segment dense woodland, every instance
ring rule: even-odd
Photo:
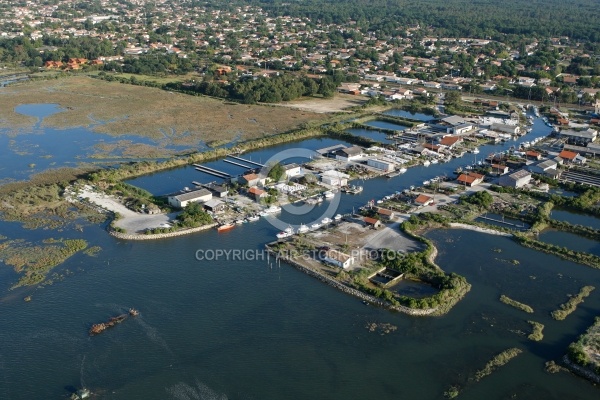
[[[581,40],[600,42],[600,8],[597,0],[532,0],[528,1],[520,0],[409,0],[299,0],[295,1],[279,0],[249,0],[241,2],[259,5],[269,12],[278,15],[306,16],[324,22],[343,24],[350,20],[356,21],[359,26],[387,35],[396,33],[400,26],[413,25],[432,26],[440,36],[460,37],[487,37],[499,39],[501,34],[545,37],[566,36]],[[222,5],[220,0],[211,2],[217,7]]]

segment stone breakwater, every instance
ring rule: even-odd
[[[219,224],[214,223],[212,224],[206,225],[195,228],[180,230],[172,232],[165,233],[151,234],[133,234],[118,232],[113,230],[109,230],[109,234],[120,239],[127,240],[152,240],[168,238],[174,237],[181,236],[202,231],[212,228]]]
[[[415,309],[400,305],[396,306],[386,303],[375,297],[343,284],[331,278],[303,265],[296,261],[287,257],[279,257],[283,260],[306,274],[315,278],[345,293],[359,298],[370,303],[396,311],[415,316],[426,316],[434,314],[437,310],[437,308],[420,309]],[[267,250],[274,256],[278,256],[277,252],[267,247]]]
[[[563,363],[574,373],[586,379],[595,383],[600,384],[600,376],[587,368],[581,366],[572,362],[566,354],[563,358]]]
[[[512,234],[492,229],[488,228],[484,228],[477,226],[468,224],[460,223],[450,223],[450,227],[455,228],[466,229],[476,231],[482,233],[490,234],[495,235],[509,237],[513,236]]]

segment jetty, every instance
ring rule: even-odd
[[[236,156],[230,154],[226,157],[234,158],[233,159],[251,164],[261,167],[263,167],[266,165],[246,159]]]
[[[223,159],[224,162],[232,164],[249,170],[252,169],[256,168],[255,167],[249,166],[233,161],[227,159]]]
[[[231,175],[225,172],[224,172],[198,164],[192,164],[195,168],[196,170],[212,175],[222,178],[231,178]]]

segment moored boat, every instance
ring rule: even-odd
[[[342,215],[341,214],[337,214],[334,216],[334,220],[337,221],[341,220],[342,219]]]
[[[305,224],[301,224],[297,231],[297,233],[302,234],[300,233],[305,233],[309,231],[309,229]]]
[[[218,226],[217,229],[218,232],[222,232],[227,231],[233,229],[235,225],[231,223],[226,223]]]
[[[286,238],[292,236],[294,233],[294,231],[292,227],[290,225],[289,227],[285,229],[285,230],[278,233],[276,235],[277,238],[280,239]]]

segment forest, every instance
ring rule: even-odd
[[[346,0],[298,0],[294,1],[274,0],[248,0],[239,2],[260,6],[271,14],[309,17],[314,21],[319,20],[324,23],[344,24],[351,20],[356,21],[357,26],[382,35],[393,35],[406,26],[429,26],[435,30],[438,35],[452,37],[473,37],[499,39],[506,35],[521,35],[539,37],[550,37],[567,36],[573,39],[596,42],[600,41],[600,9],[596,0],[572,0],[567,2],[558,0],[506,0],[502,1],[488,0]],[[221,1],[212,0],[213,7],[221,6]]]

